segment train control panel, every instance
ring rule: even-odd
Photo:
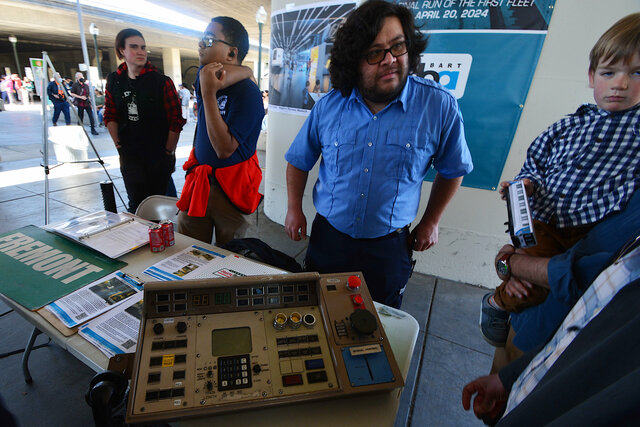
[[[391,390],[403,386],[403,380],[362,275],[358,273],[325,274],[299,273],[289,274],[145,283],[144,304],[127,410],[127,422],[167,421],[261,407]]]

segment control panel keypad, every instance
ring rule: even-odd
[[[249,388],[252,386],[251,375],[251,370],[249,369],[250,357],[249,354],[234,356],[226,357],[218,357],[218,390],[221,391]]]

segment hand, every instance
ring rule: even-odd
[[[511,276],[506,283],[505,290],[509,296],[514,297],[514,296],[521,299],[525,297],[529,296],[529,291],[533,286],[530,282]]]
[[[306,238],[307,221],[305,216],[301,209],[288,209],[285,221],[285,229],[288,235],[292,240],[297,241]]]
[[[200,70],[200,77],[201,91],[205,94],[216,95],[218,91],[224,87],[224,81],[226,77],[226,74],[221,63],[214,62],[206,65]]]
[[[502,200],[506,200],[508,193],[508,188],[511,182],[507,181],[504,181],[499,184],[499,192]],[[534,185],[531,180],[527,178],[523,178],[522,181],[524,185],[526,194],[528,197],[532,196],[534,189]]]
[[[533,194],[534,190],[534,185],[532,181],[529,179],[525,178],[522,180],[525,188],[526,195],[530,198]]]
[[[467,384],[464,388],[462,394],[462,405],[465,410],[470,410],[471,398],[475,395],[473,402],[473,411],[477,418],[482,419],[496,419],[506,405],[508,395],[497,374],[481,377]]]
[[[502,200],[506,200],[508,193],[508,188],[510,184],[510,182],[508,181],[504,181],[499,183],[499,193]]]
[[[435,245],[438,241],[438,224],[424,223],[420,222],[416,227],[410,234],[410,240],[413,244],[412,248],[416,251],[423,251],[428,249]]]

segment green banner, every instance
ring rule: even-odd
[[[31,225],[0,235],[0,293],[1,293],[31,310],[35,310],[83,286],[127,265],[125,262],[111,259],[91,249]]]

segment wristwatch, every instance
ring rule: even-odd
[[[511,275],[511,269],[509,263],[509,258],[515,253],[514,252],[505,254],[496,261],[496,271],[499,277],[504,280],[508,280]]]

